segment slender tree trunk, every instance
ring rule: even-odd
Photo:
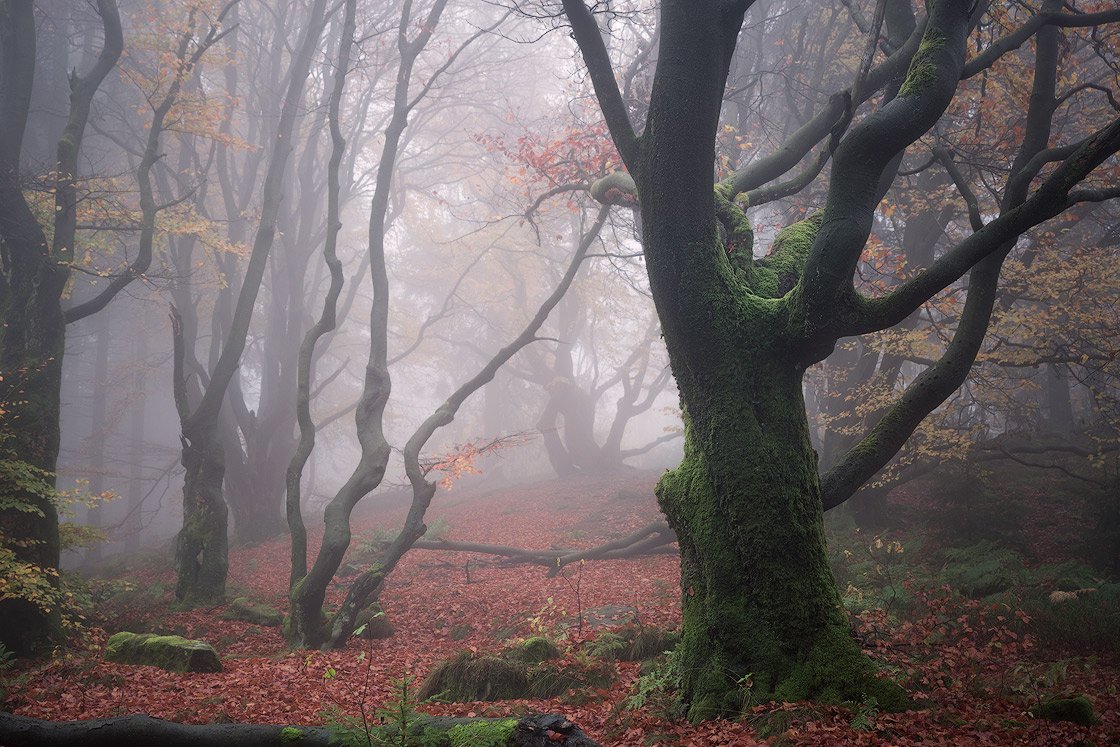
[[[104,310],[98,319],[98,326],[91,414],[90,433],[88,442],[90,478],[88,488],[90,494],[97,496],[105,491],[105,443],[108,436],[106,429],[106,401],[109,395],[108,383],[110,342],[111,338],[110,310]],[[86,520],[88,526],[99,529],[103,526],[102,508],[100,503],[96,503],[88,509]],[[102,559],[102,542],[98,542],[87,549],[83,559],[85,564],[96,564]]]
[[[125,523],[125,551],[132,554],[141,548],[141,534],[143,527],[141,509],[144,498],[142,466],[144,462],[146,411],[146,391],[148,346],[146,334],[142,326],[136,332],[133,383],[130,412],[130,423],[131,459],[129,475],[127,502],[127,517]]]
[[[337,238],[342,226],[340,214],[340,169],[346,145],[340,126],[340,110],[356,25],[356,0],[346,0],[332,90],[328,102],[328,124],[331,140],[331,149],[327,170],[327,231],[324,244],[323,256],[330,273],[330,283],[319,318],[302,338],[297,358],[295,412],[299,430],[299,440],[285,472],[285,514],[291,538],[289,591],[307,575],[307,533],[302,514],[301,484],[304,467],[313,453],[316,439],[316,427],[310,412],[311,388],[316,345],[323,336],[337,327],[337,303],[344,284],[343,268],[336,254]],[[302,639],[308,626],[302,619],[295,624],[304,630],[297,631]]]
[[[187,471],[184,486],[184,523],[177,542],[176,564],[178,569],[177,598],[182,601],[203,603],[220,600],[224,596],[228,546],[227,531],[228,511],[222,491],[225,471],[225,456],[220,427],[220,412],[240,362],[276,232],[287,164],[292,150],[292,138],[311,63],[325,22],[326,0],[315,0],[309,11],[307,23],[298,49],[293,55],[284,99],[263,187],[260,220],[228,332],[200,402],[193,410],[188,402],[184,362],[186,352],[181,321],[173,310],[175,338],[175,399],[182,426],[183,464]]]

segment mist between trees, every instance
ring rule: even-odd
[[[872,693],[884,710],[907,702],[854,643],[826,557],[822,513],[837,508],[871,531],[887,523],[889,491],[938,471],[997,461],[1061,471],[1115,490],[1118,407],[1118,36],[1120,13],[1109,3],[874,3],[663,0],[657,8],[639,3],[309,0],[11,1],[0,14],[0,376],[0,567],[13,579],[0,596],[0,642],[20,655],[46,652],[75,629],[58,568],[93,573],[141,552],[174,558],[175,600],[185,606],[225,602],[230,547],[291,536],[286,641],[302,648],[343,647],[406,553],[441,549],[426,533],[425,513],[450,491],[482,491],[552,479],[664,469],[656,494],[664,518],[587,554],[461,541],[477,552],[549,565],[677,547],[682,561],[678,697],[694,721],[735,711],[747,676],[758,700],[858,701]],[[408,506],[404,520],[323,612],[352,543],[352,516],[387,506]],[[1098,563],[1120,566],[1106,542]]]

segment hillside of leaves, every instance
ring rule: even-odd
[[[306,724],[380,718],[402,705],[433,714],[488,716],[552,710],[568,716],[604,745],[1107,745],[1120,743],[1120,586],[1106,568],[1117,546],[1114,497],[1043,475],[987,472],[940,474],[938,482],[911,483],[889,495],[883,532],[858,531],[843,509],[829,516],[829,538],[835,572],[858,639],[890,675],[908,687],[915,706],[904,713],[881,713],[873,701],[844,708],[795,703],[753,704],[749,676],[742,681],[742,718],[694,725],[678,719],[664,660],[620,662],[614,654],[620,632],[670,630],[680,622],[675,558],[669,555],[569,565],[551,578],[542,566],[510,565],[479,555],[416,550],[393,575],[380,600],[395,633],[381,640],[354,639],[341,651],[289,651],[279,629],[224,618],[226,606],[177,612],[172,605],[173,571],[164,552],[117,566],[113,574],[90,581],[89,632],[45,664],[3,665],[3,710],[50,720],[86,719],[140,713],[191,723],[242,722]],[[653,492],[656,475],[634,473],[608,478],[581,478],[484,492],[455,489],[430,511],[430,536],[531,548],[590,547],[626,534],[658,518]],[[458,703],[415,700],[419,684],[439,661],[462,652],[495,653],[537,635],[553,639],[561,652],[558,666],[610,675],[547,700],[510,700]],[[185,674],[103,661],[107,635],[123,630],[180,634],[209,641],[221,652],[224,672]],[[286,604],[288,543],[275,540],[231,552],[232,596],[244,596],[282,610]],[[403,509],[382,498],[359,517],[349,561],[355,569],[376,543],[403,520]],[[1055,697],[1084,695],[1097,719],[1093,726],[1036,718],[1042,704]]]

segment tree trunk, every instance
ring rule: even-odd
[[[177,537],[176,550],[176,567],[178,574],[176,600],[189,604],[208,604],[220,602],[224,599],[228,561],[227,510],[222,491],[225,467],[223,447],[212,427],[184,434],[182,463],[186,470],[184,489],[183,526]]]
[[[105,309],[97,320],[97,339],[92,400],[90,432],[88,443],[88,453],[90,476],[87,492],[97,497],[105,491],[105,459],[106,441],[109,435],[107,431],[106,408],[108,396],[109,357],[111,336],[110,311]],[[85,523],[92,528],[102,529],[104,523],[101,502],[89,507]],[[103,543],[98,541],[86,549],[82,562],[87,566],[98,564],[102,560]]]
[[[1061,366],[1051,363],[1046,366],[1047,417],[1050,430],[1056,433],[1067,437],[1073,432],[1074,426],[1069,384]]]
[[[117,718],[55,723],[22,716],[0,713],[0,740],[9,747],[64,747],[70,745],[124,747],[159,744],[165,747],[223,747],[236,744],[242,747],[284,747],[288,745],[319,747],[342,744],[334,730],[326,727],[304,727],[246,724],[183,724],[140,715]],[[506,747],[599,747],[579,727],[561,716],[553,714],[534,714],[515,719],[483,718],[422,717],[411,725],[410,733],[424,738],[434,746],[462,744],[490,744]],[[402,730],[391,725],[372,725],[371,742],[377,744],[400,743]],[[486,725],[493,725],[494,731],[487,730]]]
[[[277,221],[283,199],[283,186],[298,114],[311,65],[325,22],[326,0],[315,0],[308,11],[307,22],[297,51],[292,56],[286,90],[262,190],[260,219],[227,333],[200,402],[192,409],[186,392],[184,327],[177,311],[172,311],[175,346],[174,393],[183,433],[183,464],[187,471],[184,488],[184,524],[177,543],[176,559],[178,572],[177,599],[191,603],[219,601],[224,597],[228,547],[227,528],[228,511],[222,490],[225,471],[225,457],[220,426],[220,415],[246,346],[249,329],[277,230]]]
[[[35,64],[35,28],[31,2],[5,3],[0,12],[0,158],[0,233],[6,260],[0,270],[0,434],[5,458],[29,464],[47,474],[52,485],[59,449],[59,414],[62,358],[64,350],[64,325],[59,298],[66,275],[49,262],[47,238],[24,198],[19,165],[22,140],[27,121]],[[50,574],[59,564],[58,516],[50,495],[18,489],[11,497],[34,508],[34,512],[9,508],[0,512],[0,534],[14,541],[10,547],[17,561],[46,569],[53,584],[58,579]],[[22,599],[0,600],[0,642],[21,656],[41,649],[61,640],[60,618],[55,604],[51,612]]]
[[[146,330],[142,327],[135,331],[135,342],[133,382],[133,389],[130,406],[130,460],[127,501],[127,513],[124,529],[125,535],[124,540],[126,553],[136,553],[141,547],[141,535],[143,528],[141,511],[145,496],[143,486],[143,468],[145,449],[146,400],[146,388],[148,357],[148,346]]]
[[[246,489],[236,493],[232,486],[228,497],[229,508],[233,516],[234,537],[237,543],[257,543],[287,532],[287,526],[281,508],[283,504],[285,464],[278,460],[259,465],[259,469],[254,469],[255,464],[248,467],[250,480],[246,481]]]
[[[700,376],[677,372],[687,423],[684,462],[659,481],[658,501],[678,536],[681,551],[682,639],[674,660],[681,677],[681,694],[692,720],[739,712],[753,703],[767,700],[866,701],[873,696],[882,708],[898,702],[902,693],[894,684],[875,678],[875,669],[852,640],[826,557],[816,455],[810,444],[799,368],[774,356],[744,363],[750,356],[732,354],[726,366],[714,360],[711,369]],[[732,400],[726,392],[742,393]]]

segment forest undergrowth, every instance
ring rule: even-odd
[[[379,640],[355,639],[338,651],[290,651],[279,628],[227,618],[229,605],[181,611],[173,607],[174,571],[161,554],[122,565],[92,582],[89,630],[48,662],[26,665],[1,661],[3,710],[53,721],[144,714],[191,723],[240,722],[307,724],[350,718],[382,721],[403,710],[454,716],[502,716],[536,712],[561,712],[605,745],[1089,745],[1120,745],[1120,584],[1091,560],[1092,521],[1073,495],[1058,484],[1021,480],[1000,488],[907,486],[889,496],[884,531],[857,530],[843,510],[828,520],[833,568],[857,638],[885,671],[909,690],[914,708],[901,713],[881,713],[874,700],[842,708],[800,703],[753,703],[749,676],[742,679],[742,718],[691,724],[679,718],[665,660],[623,661],[618,652],[638,631],[671,631],[679,622],[677,563],[672,555],[572,564],[550,578],[541,566],[503,564],[478,555],[413,550],[390,579],[380,602],[394,633]],[[556,481],[489,492],[451,490],[430,513],[431,532],[453,539],[535,548],[596,546],[657,519],[653,474]],[[537,638],[551,639],[559,653],[554,670],[607,673],[549,698],[445,703],[411,694],[440,661],[467,652],[473,657],[496,654]],[[224,672],[186,674],[106,662],[103,657],[107,636],[122,630],[179,634],[208,641],[221,653]],[[231,551],[231,596],[285,610],[288,542],[279,539]],[[348,561],[357,569],[367,548],[403,520],[403,507],[359,517]],[[1089,715],[1093,724],[1048,719],[1058,701],[1063,719]],[[998,504],[1002,521],[986,521],[984,512]],[[335,586],[327,603],[339,603],[344,587]]]

